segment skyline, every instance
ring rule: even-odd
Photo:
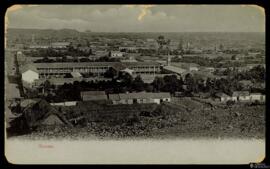
[[[265,33],[265,16],[263,12],[255,6],[231,5],[84,5],[48,5],[28,6],[24,5],[14,10],[7,10],[6,17],[7,28],[40,29],[51,29],[55,30],[66,29],[74,29],[81,32],[89,30],[93,32],[120,32],[133,32],[137,33],[142,32],[151,32],[155,33],[162,32],[260,32]]]

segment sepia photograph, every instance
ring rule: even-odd
[[[5,156],[8,162],[14,164],[231,164],[242,164],[259,163],[265,158],[266,102],[265,24],[265,12],[263,7],[255,5],[130,5],[14,5],[8,8],[5,17]]]

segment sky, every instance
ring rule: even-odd
[[[23,5],[16,8],[13,7],[6,12],[6,22],[9,28],[27,28],[50,29],[74,29],[81,31],[90,30],[94,32],[265,32],[265,17],[264,10],[258,6],[236,5],[35,5],[29,6]]]

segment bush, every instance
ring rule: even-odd
[[[230,100],[226,102],[227,106],[231,106],[235,104],[235,101]]]

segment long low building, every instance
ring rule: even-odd
[[[111,68],[117,71],[118,72],[127,68],[133,70],[133,74],[155,74],[160,72],[160,64],[155,62],[129,62],[125,63],[117,62],[69,62],[59,63],[53,62],[55,63],[31,63],[31,70],[30,72],[32,77],[33,72],[37,73],[39,78],[63,77],[67,74],[71,73],[72,72],[87,73],[91,73],[95,76],[100,76],[104,75],[105,72]],[[26,65],[21,68],[21,73],[27,78],[28,77],[26,72],[28,71],[27,67],[30,65]]]
[[[110,99],[113,103],[114,104],[126,104],[143,103],[154,103],[159,104],[163,102],[170,102],[171,100],[171,98],[170,93],[163,92],[157,93],[139,92],[141,93],[128,93],[122,94],[124,93],[118,94],[109,94],[109,101]]]
[[[265,102],[265,95],[260,93],[250,93],[247,91],[236,91],[232,93],[231,96],[228,95],[224,93],[216,93],[215,97],[219,99],[219,101],[223,102],[230,101],[248,102],[255,102],[253,101]]]

